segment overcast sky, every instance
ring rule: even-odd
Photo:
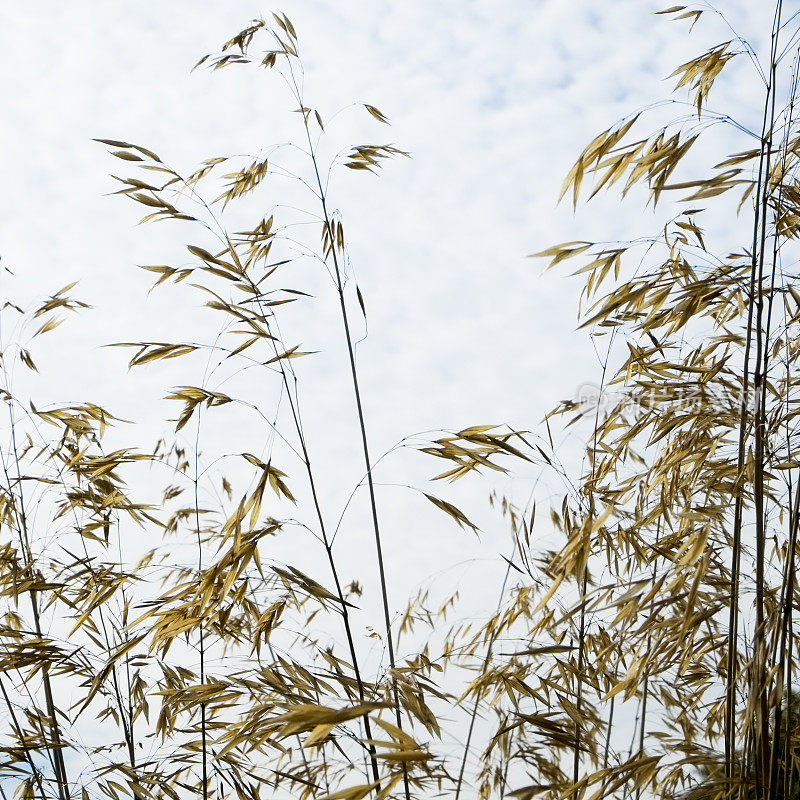
[[[686,26],[653,15],[664,4],[643,0],[459,0],[379,2],[290,0],[281,6],[299,31],[307,100],[329,123],[331,153],[350,144],[393,142],[413,156],[387,164],[379,177],[339,169],[331,179],[331,202],[344,216],[352,268],[368,309],[369,335],[358,349],[372,449],[377,456],[416,431],[495,423],[539,431],[546,410],[598,375],[597,360],[585,332],[576,333],[578,283],[526,256],[559,241],[579,239],[615,240],[657,231],[664,219],[608,197],[577,211],[556,202],[562,179],[584,144],[623,115],[669,94],[671,70],[702,48],[731,36],[719,19],[700,24],[691,40]],[[202,317],[212,336],[220,320],[198,314],[199,296],[172,289],[147,295],[150,279],[136,264],[188,263],[186,230],[173,226],[136,227],[141,208],[106,194],[115,188],[108,172],[126,172],[92,137],[124,139],[150,148],[184,171],[210,156],[258,152],[302,134],[289,97],[277,75],[251,69],[189,72],[192,65],[255,17],[274,10],[253,0],[141,2],[82,0],[22,4],[5,1],[0,37],[4,121],[0,129],[0,180],[4,201],[0,224],[1,261],[17,274],[10,298],[25,304],[76,279],[76,293],[95,308],[42,340],[33,351],[42,375],[26,383],[38,403],[92,399],[140,426],[133,438],[146,448],[165,431],[176,408],[160,399],[176,383],[198,383],[200,375],[168,366],[128,373],[124,352],[99,347],[113,341],[178,339]],[[289,328],[306,349],[322,351],[299,364],[306,423],[333,518],[361,474],[335,294],[310,261],[296,273],[297,288],[312,287],[318,297]],[[412,587],[446,565],[472,558],[493,558],[508,546],[497,525],[477,543],[406,491],[387,486],[380,491],[390,559],[401,566],[391,577],[396,607]],[[740,32],[760,43],[768,32],[767,10],[758,3],[721,0],[720,7]],[[357,510],[340,546],[353,577],[372,562],[365,516]],[[391,485],[435,474],[440,464],[400,457],[382,464],[377,480]],[[491,519],[480,510],[491,483],[475,482],[458,494],[482,521]],[[538,470],[532,468],[501,487],[524,504]],[[720,105],[758,88],[743,63],[743,81],[720,92]],[[392,128],[382,127],[360,105],[373,103],[391,119]],[[211,430],[208,449],[228,441],[231,431]]]

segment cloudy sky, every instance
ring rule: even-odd
[[[377,456],[414,432],[496,422],[539,432],[545,411],[599,374],[597,360],[586,332],[576,332],[578,283],[526,256],[557,242],[578,239],[615,240],[658,231],[667,212],[642,214],[635,203],[600,197],[578,212],[556,202],[562,178],[589,139],[625,114],[669,94],[671,70],[706,46],[731,37],[723,21],[710,15],[689,40],[686,26],[653,15],[666,4],[642,0],[457,0],[385,2],[287,0],[277,9],[249,0],[120,3],[100,0],[21,4],[5,0],[0,42],[4,120],[0,130],[0,183],[5,201],[0,219],[0,254],[17,278],[4,278],[5,294],[25,305],[73,280],[81,281],[75,292],[95,308],[42,340],[33,350],[41,375],[17,377],[39,404],[92,399],[139,426],[132,438],[147,447],[168,429],[176,408],[161,399],[174,384],[199,382],[198,367],[127,371],[124,353],[100,345],[120,341],[179,339],[205,324],[212,339],[220,320],[201,312],[199,295],[173,289],[147,294],[150,279],[135,264],[188,264],[187,233],[175,226],[137,227],[140,208],[107,194],[116,188],[108,172],[125,170],[92,137],[122,139],[149,147],[185,172],[209,156],[264,153],[273,144],[298,140],[303,131],[279,76],[253,69],[189,72],[193,64],[257,16],[283,10],[298,31],[305,71],[306,102],[329,121],[323,151],[331,155],[352,144],[393,142],[413,156],[387,164],[379,177],[338,169],[331,175],[331,204],[342,213],[349,245],[351,275],[365,296],[370,334],[358,349],[372,449]],[[297,288],[312,289],[316,299],[287,323],[293,342],[321,353],[299,363],[306,426],[333,520],[362,473],[335,295],[320,266],[308,260],[291,275]],[[493,484],[476,481],[457,493],[479,520],[492,524],[480,544],[443,519],[422,499],[396,486],[434,475],[440,465],[402,454],[384,461],[377,476],[389,550],[396,607],[413,587],[453,563],[448,580],[454,583],[488,564],[501,571],[496,554],[508,545],[482,501]],[[768,10],[757,3],[720,0],[728,21],[758,45],[768,33]],[[339,547],[353,577],[372,559],[364,511],[356,508]],[[223,448],[238,436],[265,448],[265,433],[222,427],[205,431],[208,450]],[[757,82],[743,59],[740,80],[719,91],[720,105],[755,97]],[[278,182],[264,206],[313,204],[313,198]],[[500,487],[525,504],[539,471],[531,467]],[[362,103],[374,104],[392,120],[389,129],[365,113]],[[566,448],[567,468],[577,472],[580,446]]]

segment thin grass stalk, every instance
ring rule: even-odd
[[[470,749],[480,701],[480,696],[476,694],[472,710],[470,714],[470,722],[461,760],[456,786],[455,796],[455,800],[459,800],[466,766]],[[495,630],[487,644],[486,652],[484,657],[481,671],[484,674],[491,658],[492,648],[497,637],[497,633]],[[501,587],[497,608],[499,612],[510,574],[511,566],[509,560]]]
[[[800,509],[800,483],[797,488],[794,503],[794,511],[787,550],[787,559],[784,569],[781,604],[780,644],[777,659],[778,670],[776,676],[776,684],[780,689],[790,673],[788,643],[793,605],[794,583],[794,554],[797,543],[797,522]],[[778,775],[779,757],[783,756],[784,768],[784,793],[786,790],[786,774],[789,770],[789,738],[788,723],[783,745],[783,752],[779,754],[778,749],[779,738],[783,725],[783,702],[778,702],[775,709],[773,727],[774,732],[770,766],[769,800],[776,800],[778,796]],[[792,699],[790,682],[787,681],[786,702],[791,703]]]
[[[610,699],[608,721],[606,727],[606,736],[604,745],[603,762],[603,769],[607,769],[609,760],[611,736],[612,734],[614,717],[616,696]]]
[[[124,740],[128,751],[129,764],[135,772],[136,764],[133,724],[133,714],[129,666],[129,657],[126,653],[125,662],[128,672],[128,689],[129,698],[126,717],[126,706],[123,702],[116,664],[112,665],[110,674],[114,694],[121,721]],[[99,606],[97,610],[104,642],[108,653],[113,650],[112,640],[109,635],[103,606]],[[85,538],[81,535],[81,543],[83,552],[88,562],[90,558]],[[68,489],[62,473],[63,468],[58,471],[59,477],[63,491],[67,493]],[[72,512],[76,530],[80,530],[80,523],[74,506]],[[141,795],[134,789],[134,798],[138,799]],[[106,526],[105,534],[108,543],[109,530]],[[120,556],[120,569],[121,567],[121,554]],[[124,599],[124,586],[122,591]]]
[[[646,663],[647,664],[642,691],[641,713],[639,741],[639,754],[643,753],[645,740],[646,730],[647,708],[650,691],[650,660],[652,644],[652,633],[648,633],[645,655]],[[661,529],[662,519],[657,520],[655,547],[656,554],[661,540]],[[651,575],[651,581],[655,584],[657,572],[657,558]],[[654,595],[651,605],[651,613],[655,613],[656,603],[656,599]],[[636,800],[640,800],[642,787],[637,787],[636,796]]]
[[[36,766],[29,747],[26,742],[24,734],[20,725],[14,708],[7,691],[1,675],[0,676],[0,692],[3,696],[4,702],[11,718],[15,734],[24,754],[30,768],[32,777],[36,782],[41,800],[46,800],[46,795],[43,786],[40,771]]]
[[[63,756],[61,732],[51,685],[49,665],[45,662],[41,669],[46,708],[49,720],[54,767],[60,800],[69,800],[70,796],[66,769]],[[27,525],[27,516],[16,435],[16,425],[11,402],[8,406],[10,419],[12,454],[17,474],[19,509],[16,513],[20,540],[26,560],[26,566],[30,579],[34,584],[33,559]],[[34,585],[28,592],[34,621],[34,628],[38,638],[42,639],[43,633],[40,617],[38,594]]]
[[[581,611],[580,612],[578,637],[578,660],[577,665],[578,677],[576,693],[576,703],[577,715],[581,715],[583,703],[583,674],[585,654],[586,612],[588,577],[588,563],[583,568],[583,573],[581,577],[580,594]],[[575,722],[575,737],[573,751],[573,784],[578,785],[581,756],[580,746],[581,742],[581,727]],[[590,519],[594,519],[594,503],[592,498],[591,505]]]
[[[296,405],[288,381],[287,369],[282,358],[277,362],[279,367],[301,449],[302,457],[308,480],[315,512],[340,606],[347,641],[360,701],[362,705],[366,700],[366,693],[355,645],[349,613],[333,551],[332,542],[328,535],[318,495],[311,461],[299,415],[299,409]],[[363,718],[373,779],[376,784],[376,792],[380,792],[380,776],[377,759],[377,752],[373,740],[371,724],[367,713]],[[280,353],[273,339],[272,343],[276,356]],[[259,308],[262,309],[260,293],[256,295]]]
[[[756,194],[757,201],[754,205],[753,240],[751,255],[745,349],[743,361],[742,394],[740,403],[733,533],[730,574],[731,586],[728,627],[728,654],[726,670],[725,731],[725,777],[731,786],[734,779],[736,705],[736,688],[738,665],[738,632],[739,616],[738,601],[740,577],[744,474],[748,420],[748,401],[751,351],[753,344],[753,325],[758,246],[762,212],[762,197],[768,177],[768,168],[764,165],[768,156],[765,152],[767,128],[770,104],[775,89],[773,68],[764,101]]]
[[[132,698],[130,696],[130,680],[129,684],[129,702],[127,706],[127,718],[126,714],[126,707],[123,702],[116,665],[112,667],[110,675],[115,699],[119,710],[123,733],[131,769],[135,771],[137,766],[136,761],[134,743]],[[107,644],[110,641],[106,631],[106,627],[101,608],[100,613],[101,627]],[[134,790],[134,798],[138,798],[139,794]],[[126,666],[129,658],[126,656]],[[112,647],[108,646],[109,652]]]
[[[312,788],[313,796],[316,797],[317,785],[313,781],[309,764],[305,752],[302,740],[298,733],[294,737],[297,742],[302,761],[308,777],[308,785]],[[267,641],[267,646],[274,664],[278,660],[271,642]],[[325,760],[325,753],[324,748],[322,749],[323,760]],[[369,769],[365,768],[365,774],[369,774]],[[326,786],[326,793],[330,793]]]
[[[361,703],[366,702],[366,692],[355,645],[349,613],[333,551],[332,542],[327,532],[327,528],[322,511],[309,452],[302,426],[296,389],[297,380],[291,365],[286,365],[285,359],[278,358],[276,365],[280,372],[282,382],[288,401],[294,427],[297,434],[303,463],[307,476],[314,509],[335,587],[336,594],[339,601],[345,634],[351,659],[359,697]],[[376,784],[376,792],[380,792],[380,777],[369,717],[366,713],[363,719],[368,743],[373,780]],[[275,318],[274,311],[264,308],[262,301],[262,292],[243,270],[243,279],[248,282],[261,315],[265,319],[269,317]],[[210,216],[222,231],[222,226],[205,200],[201,197],[182,179],[184,185],[202,205]],[[224,234],[224,243],[235,263],[239,266],[239,259],[234,247],[228,236]],[[281,355],[274,336],[270,340],[276,358]],[[295,394],[289,382],[289,372],[291,372],[295,385]]]
[[[123,703],[116,663],[112,666],[110,674],[114,695],[119,713],[122,726],[122,731],[128,754],[129,763],[132,770],[136,771],[136,762],[133,723],[133,713],[129,664],[129,655],[125,654],[125,661],[128,677],[128,693],[129,699],[126,717],[126,705]],[[110,653],[113,648],[112,640],[109,635],[103,606],[99,606],[97,610],[106,650]],[[63,477],[63,467],[58,470],[61,487],[66,495],[68,491],[67,484]],[[81,542],[83,553],[88,562],[90,557],[85,538],[81,535]],[[76,531],[81,528],[77,513],[73,506],[72,512]],[[134,799],[139,800],[140,794],[134,789]],[[105,527],[106,540],[108,544],[109,528]],[[125,591],[123,586],[122,591],[124,600]],[[120,570],[122,565],[120,552]],[[110,521],[110,516],[106,518]]]
[[[795,692],[792,675],[794,662],[790,654],[793,650],[793,637],[792,616],[794,608],[795,578],[795,570],[798,536],[800,525],[800,481],[794,491],[795,502],[789,506],[789,526],[790,534],[787,546],[787,560],[785,565],[784,594],[782,609],[782,633],[786,632],[780,657],[783,670],[782,674],[784,681],[783,691],[788,703],[792,703]],[[784,765],[783,782],[783,797],[793,797],[794,762],[787,722],[787,732],[784,736],[783,761]],[[792,478],[790,472],[789,479],[790,497],[792,493]],[[780,730],[777,720],[775,730]],[[795,82],[799,76],[795,71]],[[782,710],[783,704],[779,704],[779,710]]]
[[[772,244],[772,266],[769,291],[767,303],[767,320],[766,325],[767,337],[767,347],[765,351],[763,374],[767,376],[769,369],[769,333],[771,329],[774,300],[777,289],[776,283],[779,260],[779,238],[777,230],[777,222],[783,209],[784,197],[784,182],[782,178],[779,184],[775,215],[776,229]],[[796,59],[793,74],[791,99],[786,120],[786,134],[783,141],[781,161],[781,174],[788,162],[788,141],[792,122],[798,75],[798,63]],[[788,509],[790,538],[793,530],[795,515],[795,503],[790,503]],[[784,567],[784,574],[781,586],[781,600],[780,607],[783,607],[787,578]],[[777,658],[777,634],[773,634],[771,656],[773,660]],[[766,408],[766,389],[767,383],[765,379],[762,383],[761,396],[762,407]],[[788,496],[793,497],[791,474],[790,470],[788,477]],[[789,448],[791,440],[787,438],[787,455],[791,455]]]
[[[756,361],[754,387],[756,393],[755,426],[755,469],[754,496],[756,523],[756,621],[754,648],[754,673],[756,700],[756,745],[755,774],[757,798],[766,797],[769,791],[770,746],[768,724],[769,715],[766,680],[765,584],[766,530],[764,495],[764,441],[766,422],[765,416],[767,351],[769,331],[764,329],[764,278],[768,221],[769,180],[764,183],[761,200],[762,206],[758,264],[756,331]],[[766,140],[765,175],[770,176],[771,156],[775,117],[777,50],[781,22],[782,0],[777,1],[771,48],[770,82],[772,89],[770,101],[770,122]]]
[[[646,669],[642,690],[642,696],[640,716],[639,739],[639,753],[644,753],[644,748],[646,732],[647,708],[650,691],[650,670]],[[646,652],[649,657],[652,640],[652,636],[648,633]],[[642,789],[641,785],[637,787],[635,796],[636,800],[640,800]]]
[[[194,511],[198,552],[198,576],[202,576],[203,566],[203,548],[200,524],[199,497],[199,437],[202,415],[202,410],[198,408],[197,429],[195,443],[194,461],[195,473],[193,484]],[[201,764],[202,796],[203,800],[208,800],[207,732],[206,704],[203,700],[200,704],[201,724]],[[205,635],[203,615],[201,613],[199,621],[199,677],[201,685],[205,685]]]
[[[316,515],[341,611],[349,651],[353,666],[360,702],[366,702],[366,693],[355,645],[349,613],[333,551],[332,545],[323,516],[310,456],[301,422],[298,408],[290,386],[286,367],[282,358],[277,363],[280,370],[302,454],[302,459],[306,472]],[[370,742],[367,747],[370,755],[370,763],[373,775],[373,781],[377,783],[376,791],[380,792],[380,778],[375,747],[372,743],[372,733],[369,715],[363,717],[367,738]],[[260,292],[255,295],[260,311],[264,314]],[[280,353],[273,339],[272,344],[276,357]],[[257,287],[251,282],[252,287],[257,291]]]
[[[335,245],[331,250],[342,322],[347,346],[350,371],[355,400],[369,494],[369,499],[374,535],[389,659],[392,680],[396,722],[401,731],[403,726],[396,672],[396,662],[388,599],[387,585],[377,507],[365,419],[363,411],[358,375],[341,271]],[[328,210],[325,190],[322,183],[315,151],[311,137],[307,115],[303,113],[303,123],[319,194],[324,223],[332,242],[336,241],[335,234]],[[404,789],[406,800],[410,800],[410,790],[407,765],[402,761]],[[291,64],[287,59],[296,97],[302,109],[303,101]]]
[[[45,728],[40,715],[35,715],[35,721],[39,730],[39,734],[45,746],[45,751],[54,775],[56,775],[56,765],[52,746],[50,746]],[[14,482],[11,478],[4,454],[0,452],[2,459],[3,473],[5,478],[6,484],[9,488],[9,494],[13,494],[12,486]],[[20,679],[29,697],[32,707],[36,707],[36,703],[24,678],[20,672]],[[17,520],[16,525],[17,533],[22,544],[22,536],[17,507],[13,507],[14,515]],[[21,545],[24,553],[24,545]],[[4,686],[2,691],[6,692]]]
[[[361,399],[357,372],[341,276],[337,257],[334,249],[333,258],[343,324],[348,348],[348,354],[357,410],[367,478],[380,581],[385,626],[394,694],[395,715],[398,728],[403,729],[402,719],[396,673],[396,662],[388,601],[387,585],[382,548],[382,542],[379,527],[371,461],[368,446],[367,435]],[[402,767],[406,799],[410,800],[410,791],[407,766],[403,761]],[[326,225],[332,236],[333,232],[323,195],[322,202]],[[315,160],[315,170],[320,187],[321,183]]]
[[[338,570],[333,553],[332,543],[328,535],[316,486],[316,482],[299,412],[296,390],[297,380],[291,365],[287,368],[284,359],[278,358],[276,363],[281,375],[282,383],[287,397],[293,422],[298,438],[302,460],[307,476],[320,532],[334,582],[341,613],[358,692],[361,704],[366,701],[366,693],[352,632],[352,626]],[[367,749],[369,753],[373,779],[376,784],[376,792],[380,792],[380,777],[375,746],[372,742],[372,732],[369,717],[365,714],[363,719],[368,742]],[[265,319],[270,315],[274,320],[274,311],[264,309],[262,302],[262,293],[249,277],[245,273],[244,278],[250,286],[261,315]],[[226,248],[238,266],[239,260],[233,245],[229,238],[225,236]],[[221,228],[212,211],[202,198],[198,198],[209,214]],[[275,337],[271,337],[270,342],[277,358],[280,354]],[[289,382],[289,371],[291,371],[295,386],[294,394]]]
[[[790,738],[787,734],[784,738],[784,797],[788,798],[794,796],[794,789],[795,767],[796,761],[791,748]],[[785,689],[786,697],[791,700],[793,688],[793,680],[792,676],[793,666],[793,659],[788,659],[788,666],[785,677],[786,682]],[[788,628],[787,645],[787,651],[792,653],[794,633],[793,627],[789,624]],[[795,563],[795,551],[792,551],[792,568]],[[795,548],[797,537],[795,534]],[[790,614],[792,607],[790,604]]]
[[[112,670],[112,677],[115,694],[121,710],[121,717],[123,720],[130,766],[135,773],[137,766],[134,743],[134,721],[132,687],[130,672],[130,659],[126,653],[125,660],[125,664],[127,680],[128,695],[127,714],[128,712],[127,724],[125,724],[125,719],[122,710],[122,698],[116,668],[116,664]],[[139,797],[138,793],[134,792],[134,798]]]
[[[788,653],[786,649],[786,643],[791,616],[794,579],[793,569],[794,563],[794,548],[796,541],[795,522],[798,514],[792,512],[792,504],[790,504],[789,522],[790,533],[781,588],[779,643],[777,658],[774,652],[772,660],[777,668],[774,683],[778,690],[782,687],[787,668]],[[778,744],[783,722],[783,701],[775,704],[772,741],[770,754],[768,790],[769,800],[777,800],[779,759]],[[778,220],[783,207],[784,193],[784,182],[782,176],[778,188],[778,199],[775,214],[776,229],[773,237],[772,258],[772,269],[767,307],[766,331],[768,337],[771,327],[773,305],[776,289],[776,279],[779,256]],[[792,81],[792,92],[785,124],[786,126],[781,163],[782,169],[788,159],[787,148],[793,117],[795,96],[798,74],[798,63],[795,59]],[[760,403],[763,410],[766,403],[766,389],[769,359],[769,339],[767,339],[764,357],[763,380]],[[769,691],[770,686],[764,686],[765,697]],[[794,504],[796,508],[800,498],[799,493]],[[788,769],[788,761],[784,758],[785,770]],[[792,699],[788,694],[787,703]],[[788,738],[788,731],[784,738]]]
[[[580,582],[579,597],[580,607],[577,673],[576,704],[577,716],[581,716],[583,704],[583,677],[585,653],[586,616],[587,591],[589,572],[588,562],[590,546],[588,542],[584,545],[586,549]],[[589,488],[588,495],[588,522],[592,523],[595,518],[596,512],[594,491],[595,487],[597,452],[599,425],[600,404],[598,402],[594,416],[589,476],[586,484]],[[578,786],[581,757],[581,727],[575,722],[575,736],[573,750],[573,785]],[[610,353],[610,344],[602,368],[600,383],[600,392],[605,387],[609,353]]]

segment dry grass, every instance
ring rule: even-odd
[[[366,303],[349,276],[346,235],[323,176],[337,166],[370,173],[404,152],[393,144],[354,145],[337,164],[323,163],[318,144],[325,131],[321,114],[305,104],[297,33],[285,15],[255,21],[197,66],[266,68],[281,74],[297,112],[302,174],[320,239],[303,240],[275,209],[243,224],[273,173],[287,174],[279,155],[210,159],[185,176],[146,147],[101,139],[127,167],[117,192],[145,208],[144,221],[179,221],[191,261],[146,267],[157,281],[200,294],[221,325],[209,340],[124,343],[132,367],[163,360],[207,358],[199,384],[171,387],[167,396],[178,404],[176,431],[193,443],[106,451],[102,438],[115,416],[92,404],[36,409],[12,391],[13,363],[36,369],[28,342],[51,332],[64,312],[82,308],[67,286],[30,313],[7,304],[2,313],[22,321],[2,343],[3,391],[8,411],[0,480],[0,702],[0,793],[28,798],[287,797],[352,800],[365,797],[587,798],[642,796],[773,799],[798,796],[795,617],[799,599],[795,576],[800,497],[794,368],[800,308],[792,251],[800,224],[795,36],[778,0],[764,83],[763,130],[755,133],[707,107],[712,86],[730,61],[751,54],[740,41],[722,43],[676,69],[677,90],[690,89],[689,113],[665,128],[642,134],[648,109],[597,135],[577,159],[562,189],[577,204],[583,189],[644,186],[654,205],[679,192],[661,236],[620,243],[569,242],[539,252],[553,264],[580,259],[585,323],[605,357],[600,382],[623,399],[605,410],[564,401],[549,417],[540,436],[485,424],[430,437],[418,449],[443,463],[441,482],[533,462],[560,476],[569,488],[547,518],[494,497],[512,537],[496,608],[484,619],[457,623],[459,599],[418,594],[401,617],[388,601],[393,566],[386,562],[353,331]],[[293,303],[311,302],[288,268],[298,252],[313,253],[338,303],[360,462],[368,501],[386,659],[378,663],[362,625],[353,625],[362,587],[344,579],[335,546],[340,509],[325,505],[302,413],[301,344],[283,339],[280,322]],[[225,453],[232,474],[220,477],[201,450],[202,436],[235,407],[269,443],[263,452]],[[731,125],[744,138],[742,149],[699,176],[681,175],[692,145],[717,123]],[[721,256],[707,248],[703,221],[734,191],[747,237]],[[585,471],[574,476],[553,451],[551,428],[560,420],[589,432]],[[274,559],[270,544],[289,527],[303,535],[294,564]],[[159,502],[138,501],[136,487],[143,468],[167,478]],[[442,493],[423,495],[468,533],[478,527]],[[562,536],[554,552],[538,547],[533,524]],[[664,13],[695,26],[702,11],[677,6]],[[131,531],[154,547],[132,555]],[[371,125],[388,123],[380,109],[366,104]],[[302,560],[312,547],[319,562]]]

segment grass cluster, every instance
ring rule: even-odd
[[[654,208],[670,196],[669,215],[658,235],[621,242],[570,241],[537,253],[553,265],[580,260],[582,318],[603,358],[599,385],[612,404],[561,403],[541,425],[541,435],[485,424],[405,441],[441,466],[437,480],[445,483],[534,463],[568,487],[547,516],[494,498],[511,535],[496,607],[484,619],[459,622],[459,596],[434,598],[422,591],[404,610],[392,607],[380,501],[355,343],[367,308],[352,273],[342,215],[328,192],[332,169],[372,172],[407,153],[391,142],[354,145],[328,163],[320,153],[326,122],[305,96],[297,30],[284,14],[254,21],[196,67],[261,69],[282,77],[298,122],[298,142],[250,157],[212,158],[184,175],[147,147],[119,140],[99,139],[123,165],[116,193],[143,207],[143,222],[175,222],[189,253],[180,265],[145,265],[156,281],[201,297],[216,325],[206,340],[122,342],[132,369],[154,362],[191,364],[199,378],[167,389],[177,408],[174,442],[109,450],[105,431],[120,420],[95,404],[37,407],[13,391],[14,365],[35,370],[35,342],[84,305],[69,285],[29,311],[7,302],[2,311],[2,388],[8,416],[0,450],[0,794],[25,800],[297,797],[330,800],[447,797],[581,799],[636,796],[775,799],[800,795],[796,693],[798,588],[795,578],[800,499],[796,392],[800,290],[795,283],[793,253],[800,226],[800,129],[796,117],[800,27],[777,0],[768,54],[760,56],[739,35],[709,49],[674,71],[682,114],[666,125],[644,131],[659,103],[620,121],[589,142],[562,187],[577,204],[583,188],[637,190]],[[364,477],[352,492],[366,503],[371,548],[363,554],[379,597],[373,606],[342,568],[336,545],[352,534],[341,506],[328,503],[304,423],[301,357],[314,357],[281,332],[293,304],[313,302],[296,261],[311,258],[335,300],[356,435],[351,450]],[[733,59],[748,59],[764,84],[761,129],[756,131],[709,106],[712,86]],[[706,132],[722,124],[744,139],[741,148],[698,175],[688,155]],[[294,225],[278,201],[264,214],[262,190],[275,175],[290,176],[307,192],[306,225]],[[266,445],[209,456],[200,446],[210,427],[231,425],[231,408],[248,439]],[[579,426],[589,441],[582,473],[562,465],[552,439],[555,426]],[[715,253],[704,225],[738,213],[743,239]],[[478,528],[443,491],[416,490],[469,534]],[[675,6],[662,12],[693,28],[707,9]],[[164,481],[157,503],[142,488],[144,471]],[[275,543],[290,531],[297,558],[279,558]],[[542,549],[533,527],[560,536],[556,550]],[[372,126],[389,123],[377,106],[365,105]]]

